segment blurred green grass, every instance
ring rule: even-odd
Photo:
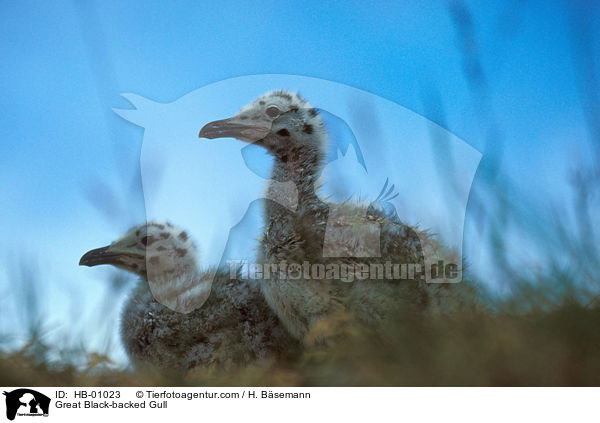
[[[595,300],[585,303],[572,292],[560,288],[561,293],[555,294],[547,287],[566,282],[561,279],[557,281],[547,280],[543,290],[530,287],[493,304],[493,310],[457,312],[449,316],[400,315],[388,329],[386,338],[358,330],[332,347],[308,349],[296,360],[283,363],[254,363],[242,368],[218,369],[197,369],[184,376],[176,376],[115,366],[106,354],[80,351],[62,351],[58,354],[48,354],[54,348],[45,344],[39,331],[32,332],[30,341],[18,351],[0,351],[0,384],[7,386],[270,386],[600,386],[600,333],[597,329],[600,318],[600,307]]]

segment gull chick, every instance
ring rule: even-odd
[[[245,106],[233,117],[208,123],[201,130],[198,136],[211,139],[231,137],[260,146],[274,157],[264,214],[264,226],[258,260],[263,263],[301,263],[336,265],[382,263],[388,260],[397,263],[423,264],[423,255],[419,238],[414,229],[402,223],[389,220],[384,212],[349,202],[337,204],[323,202],[318,193],[320,176],[325,159],[328,141],[326,129],[317,110],[295,92],[273,91],[259,97]],[[377,278],[357,280],[350,284],[341,281],[334,276],[317,279],[303,276],[291,282],[276,276],[261,281],[262,291],[267,301],[293,335],[299,339],[304,339],[311,329],[328,317],[349,312],[363,323],[379,325],[390,315],[400,310],[421,311],[429,300],[423,280],[415,278],[401,281],[388,281]],[[281,189],[292,184],[295,190]]]
[[[89,251],[80,259],[80,265],[93,266],[107,264],[136,274],[141,277],[124,306],[121,316],[121,339],[130,358],[136,367],[148,366],[186,371],[198,367],[243,365],[250,362],[275,359],[295,350],[296,344],[268,306],[255,284],[237,279],[230,279],[229,273],[200,270],[197,251],[189,235],[181,229],[169,223],[154,221],[134,227],[108,246]]]

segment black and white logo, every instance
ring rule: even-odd
[[[48,416],[50,403],[51,399],[45,395],[32,389],[21,388],[23,389],[17,389],[10,392],[4,392],[6,404],[6,416],[10,421],[14,420],[16,416]]]

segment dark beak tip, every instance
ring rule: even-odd
[[[206,126],[202,127],[198,134],[199,139],[200,138],[204,138],[204,135]]]
[[[80,260],[79,262],[79,266],[82,266],[93,267],[93,265],[89,260],[89,258],[84,255]]]
[[[210,139],[209,135],[208,137],[205,131],[204,132],[204,128],[201,128],[203,129],[199,132],[198,137],[199,138],[205,138]]]
[[[214,139],[219,137],[219,130],[220,128],[218,124],[222,122],[220,121],[214,121],[216,122],[211,122],[203,126],[199,132],[198,137],[201,138]]]
[[[104,262],[103,258],[106,258],[106,253],[108,249],[108,245],[107,247],[98,248],[87,252],[80,258],[79,263],[80,266],[85,266],[92,267],[99,264],[103,264]]]
[[[89,260],[89,254],[87,253],[80,258],[79,262],[79,266],[86,266],[91,267],[91,264]]]

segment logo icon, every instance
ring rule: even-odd
[[[6,415],[9,420],[14,420],[16,416],[48,416],[50,403],[51,399],[42,393],[29,389],[23,388],[8,392],[4,391],[3,393],[6,397]]]

